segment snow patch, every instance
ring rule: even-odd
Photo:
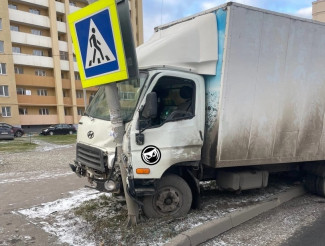
[[[35,140],[32,142],[38,145],[40,145],[34,149],[38,152],[50,151],[53,150],[58,149],[69,148],[73,146],[74,145],[59,145],[46,142],[37,140]]]
[[[74,215],[70,210],[76,208],[82,203],[86,201],[98,198],[98,197],[103,194],[96,190],[85,188],[74,191],[68,193],[72,196],[67,198],[63,198],[52,202],[46,203],[27,209],[22,209],[12,213],[18,213],[24,215],[33,223],[39,223],[43,229],[47,232],[56,236],[60,242],[75,246],[95,246],[96,244],[85,237],[85,234],[82,232],[87,224],[83,221]]]

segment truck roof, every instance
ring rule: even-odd
[[[154,29],[156,32],[170,27],[176,24],[191,20],[199,16],[214,12],[215,11],[219,9],[226,8],[230,6],[235,6],[250,9],[261,12],[280,16],[298,20],[304,21],[321,25],[325,25],[325,23],[323,22],[316,21],[311,19],[304,18],[292,15],[282,13],[264,9],[251,6],[234,2],[229,2],[224,4],[223,4],[201,12],[195,14],[187,17],[182,18],[172,22],[155,27]]]
[[[222,56],[218,57],[218,53],[223,47],[219,46],[220,37],[227,35],[225,30],[220,30],[218,16],[221,12],[225,14],[233,8],[240,8],[268,14],[288,19],[301,21],[305,23],[314,23],[312,25],[325,26],[324,23],[303,18],[289,15],[236,3],[231,2],[222,5],[170,23],[156,27],[153,36],[146,42],[137,48],[138,63],[140,68],[153,67],[164,67],[168,66],[180,70],[184,70],[203,75],[216,75],[217,60],[222,58]],[[234,18],[229,16],[223,20],[223,25],[229,26],[228,18]]]

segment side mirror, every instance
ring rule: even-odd
[[[146,98],[146,102],[143,108],[141,113],[142,117],[146,118],[147,119],[152,118],[156,118],[157,116],[157,110],[158,106],[157,101],[157,96],[156,92],[152,92],[148,94]]]

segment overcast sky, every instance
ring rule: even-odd
[[[145,41],[149,39],[153,33],[154,27],[163,24],[182,18],[225,3],[230,1],[224,0],[143,0],[143,5],[144,39]],[[312,2],[315,0],[232,0],[236,2],[283,13],[295,15],[306,18],[312,18]]]

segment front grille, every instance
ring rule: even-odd
[[[88,167],[90,167],[100,171],[103,172],[106,170],[107,162],[107,156],[99,149],[82,144],[78,143],[77,145],[77,149],[76,158],[79,163]]]

